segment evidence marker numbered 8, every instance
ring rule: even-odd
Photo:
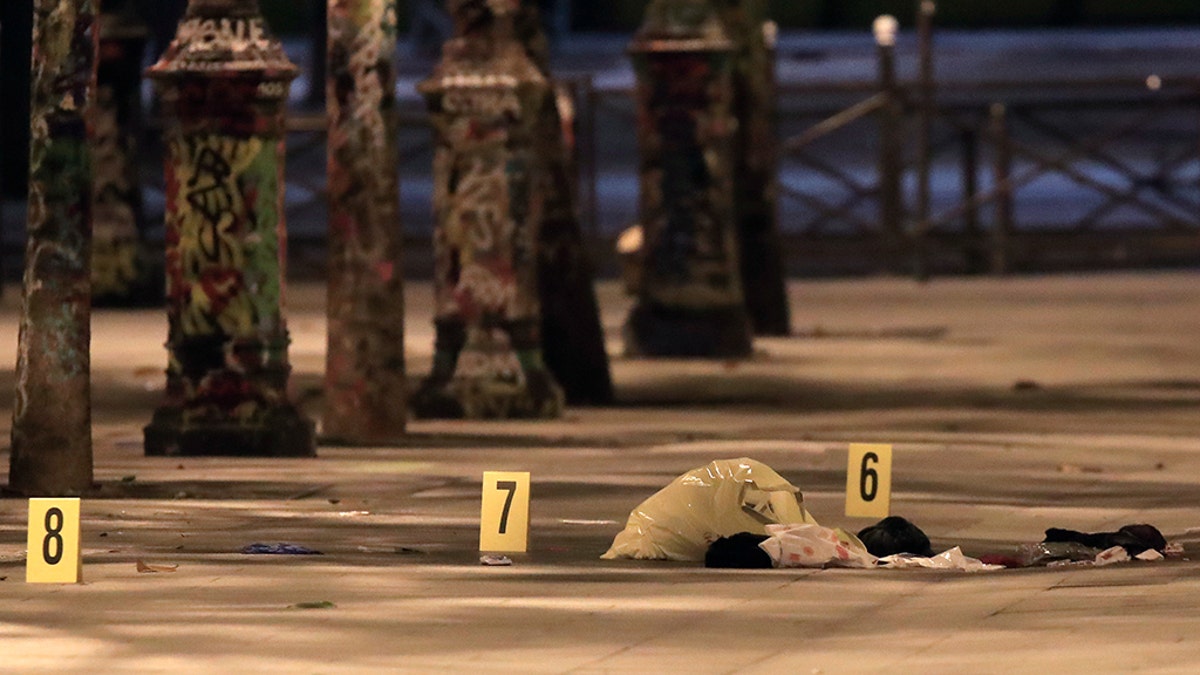
[[[528,547],[530,488],[530,472],[485,472],[483,478],[480,537],[480,551],[487,553],[525,553]]]
[[[846,517],[884,518],[890,515],[893,447],[889,444],[850,444],[848,456],[846,494]]]
[[[80,532],[80,500],[76,498],[34,498],[29,500],[26,578],[26,583],[79,583],[82,578],[82,566]]]

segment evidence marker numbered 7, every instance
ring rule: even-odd
[[[530,472],[485,472],[483,478],[480,537],[480,551],[487,553],[525,553],[528,547],[530,488]]]
[[[82,577],[82,567],[80,533],[80,500],[76,498],[49,499],[45,498],[29,499],[26,579],[26,583],[54,583],[67,584],[80,582]]]
[[[846,516],[851,517],[874,518],[884,518],[890,515],[890,507],[893,447],[888,444],[850,444],[848,456],[846,494]]]

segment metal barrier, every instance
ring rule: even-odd
[[[919,82],[899,83],[882,67],[880,81],[780,88],[780,211],[789,271],[809,275],[888,272],[920,274],[1176,264],[1200,262],[1200,81],[993,82],[939,86],[932,98],[928,153],[918,155],[922,108]],[[629,88],[597,86],[589,74],[563,78],[564,93],[575,109],[574,137],[579,176],[578,202],[583,229],[598,265],[610,272],[617,266],[611,243],[637,216],[635,114]],[[289,122],[287,214],[293,247],[319,270],[325,237],[324,115],[299,112]],[[424,273],[432,223],[426,190],[433,155],[425,110],[411,103],[400,112],[402,217],[413,275]],[[156,159],[146,159],[149,191],[161,190],[161,174]],[[918,194],[923,183],[929,184],[928,211],[922,218]],[[148,141],[158,132],[150,125]]]

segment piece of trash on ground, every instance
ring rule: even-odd
[[[267,543],[252,543],[240,549],[240,553],[245,554],[263,554],[286,555],[321,555],[323,554],[319,551],[295,544],[285,543],[265,544]]]
[[[499,555],[485,555],[480,557],[480,563],[485,566],[511,566],[513,563],[512,559],[507,556]]]
[[[624,558],[687,561],[702,561],[711,541],[743,532],[765,534],[767,524],[817,524],[805,509],[798,489],[765,464],[748,458],[715,461],[681,475],[632,510],[623,531],[616,536],[604,559]]]
[[[878,567],[893,569],[920,568],[971,572],[994,571],[1005,569],[1003,565],[985,563],[978,559],[967,556],[963,553],[960,547],[956,546],[934,556],[920,556],[909,554],[897,554],[878,559]]]
[[[295,604],[289,606],[290,609],[329,609],[336,608],[336,604],[327,600],[325,601],[315,601],[295,603]]]
[[[136,569],[138,573],[170,573],[175,572],[178,568],[178,564],[149,564],[140,559],[136,561]]]
[[[421,550],[413,548],[401,546],[358,546],[357,551],[364,553],[380,553],[406,555],[413,555],[424,554],[425,552]]]

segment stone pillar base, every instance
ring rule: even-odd
[[[527,374],[524,384],[506,381],[458,378],[446,380],[428,379],[411,400],[412,409],[417,418],[432,419],[551,419],[561,416],[564,406],[564,392],[547,371],[534,371]]]
[[[217,456],[240,457],[316,457],[314,424],[293,407],[288,406],[272,411],[262,422],[255,424],[215,423],[183,425],[181,410],[174,408],[161,408],[155,412],[153,420],[144,430],[144,447],[146,456]]]
[[[690,309],[668,308],[640,303],[632,312],[624,329],[627,354],[631,356],[693,358],[730,358],[747,357],[752,354],[752,334],[747,310],[741,306]]]

